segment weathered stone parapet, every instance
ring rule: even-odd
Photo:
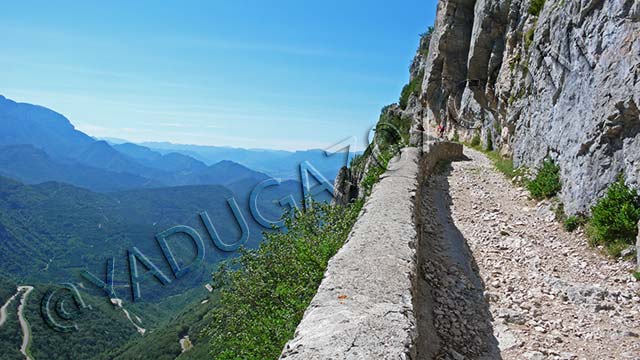
[[[462,160],[464,157],[462,144],[458,143],[443,141],[439,141],[432,139],[430,140],[426,140],[423,147],[423,154],[426,154],[422,158],[422,162],[420,167],[423,177],[429,174],[437,164],[439,162],[445,160]]]
[[[403,150],[400,156],[390,162],[389,169],[375,186],[349,236],[347,243],[330,261],[324,279],[296,331],[293,339],[286,344],[281,359],[406,359],[415,358],[415,344],[418,337],[414,312],[414,292],[416,269],[416,253],[417,233],[414,219],[416,195],[423,166],[433,167],[439,160],[462,156],[462,147],[456,144],[441,143],[425,146],[429,153],[422,154],[419,148],[408,148]]]

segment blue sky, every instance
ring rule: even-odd
[[[134,141],[168,141],[180,143],[257,148],[292,149],[325,148],[351,136],[364,139],[383,106],[396,101],[403,85],[408,79],[408,67],[417,47],[419,35],[434,23],[436,0],[378,1],[239,1],[13,1],[3,3],[0,15],[0,94],[17,101],[34,103],[51,108],[67,116],[75,126],[93,136],[125,138]]]

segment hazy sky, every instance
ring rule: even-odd
[[[396,101],[403,85],[408,79],[408,67],[418,44],[419,35],[434,21],[436,0],[376,1],[150,1],[4,1],[0,15],[0,94],[17,101],[34,103],[51,108],[67,116],[76,127],[92,136],[125,138],[134,141],[168,141],[179,143],[289,149],[324,148],[351,136],[363,139],[385,105]]]

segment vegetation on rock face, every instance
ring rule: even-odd
[[[368,171],[365,175],[361,183],[361,185],[363,188],[366,196],[370,195],[374,185],[378,182],[380,177],[386,170],[389,162],[393,157],[395,153],[393,151],[387,150],[379,155],[376,162]]]
[[[258,359],[277,358],[286,342],[291,339],[297,326],[323,278],[329,259],[337,252],[346,240],[362,206],[362,200],[344,207],[315,203],[304,212],[298,212],[293,220],[289,218],[286,224],[287,231],[267,234],[257,250],[243,250],[240,256],[224,266],[214,274],[214,285],[220,296],[219,305],[206,316],[209,326],[205,331],[210,340],[210,355],[217,359],[234,359],[243,358]]]
[[[534,179],[528,182],[527,187],[533,198],[540,200],[553,197],[561,190],[560,173],[560,169],[558,165],[556,165],[554,161],[550,159],[546,159]]]
[[[528,50],[533,42],[535,34],[535,27],[531,27],[525,34],[524,39],[525,50],[526,48]]]
[[[435,27],[431,26],[430,26],[425,33],[421,34],[420,37],[420,47],[418,51],[425,57],[427,57],[428,56],[431,37],[433,33]]]
[[[520,64],[521,58],[521,54],[519,53],[517,53],[515,57],[511,60],[509,64],[510,70],[511,71],[515,70],[515,67]]]
[[[378,122],[375,129],[375,136],[372,144],[368,146],[364,153],[353,158],[350,165],[352,173],[359,174],[361,179],[360,183],[365,195],[369,195],[375,183],[377,183],[380,177],[386,170],[389,162],[401,149],[409,144],[409,134],[412,120],[408,117],[403,117],[393,110],[393,104],[383,108]],[[363,173],[368,161],[371,161],[367,169],[367,173]]]
[[[476,133],[472,139],[470,144],[472,147],[476,147],[480,146],[481,142],[480,134],[478,133]]]
[[[380,149],[385,149],[391,146],[407,146],[409,143],[409,135],[412,122],[412,118],[402,116],[391,110],[392,105],[383,108],[375,129],[375,137],[374,142]]]
[[[487,131],[486,142],[487,142],[486,146],[486,150],[489,151],[493,151],[494,149],[493,144],[493,140],[492,135],[490,131]]]
[[[411,94],[418,96],[420,93],[422,84],[424,77],[424,70],[421,70],[410,82],[403,87],[399,101],[399,105],[403,110],[407,108],[409,98]]]
[[[611,255],[617,256],[624,248],[635,243],[638,232],[637,224],[640,217],[640,198],[636,190],[630,188],[624,183],[624,179],[621,176],[617,181],[610,186],[605,196],[601,199],[591,208],[592,216],[589,222],[588,232],[592,245],[604,245],[609,251]]]
[[[534,16],[539,16],[545,4],[546,0],[532,0],[528,10],[529,14],[533,15]]]

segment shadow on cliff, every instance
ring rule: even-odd
[[[480,276],[477,264],[464,236],[456,226],[452,217],[452,202],[448,178],[451,172],[451,166],[449,162],[438,164],[432,173],[421,186],[420,197],[420,206],[417,223],[419,227],[418,259],[419,273],[416,289],[416,313],[419,337],[417,349],[418,359],[448,358],[457,354],[471,359],[501,359],[498,342],[493,333],[492,319],[488,303],[484,296],[485,284]]]

